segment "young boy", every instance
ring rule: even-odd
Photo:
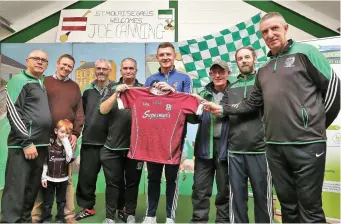
[[[69,120],[65,119],[59,121],[56,126],[55,130],[56,137],[54,141],[52,141],[48,148],[48,156],[44,164],[42,176],[43,196],[44,197],[43,204],[44,210],[42,220],[45,223],[50,223],[52,220],[51,210],[53,205],[54,200],[54,196],[56,193],[57,207],[56,223],[63,223],[64,219],[64,210],[66,199],[66,192],[68,180],[68,164],[74,161],[74,154],[71,145],[69,141],[69,137],[72,133],[73,125]]]

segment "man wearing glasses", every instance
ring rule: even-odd
[[[109,74],[111,71],[111,66],[110,62],[104,59],[100,59],[95,62],[95,72],[96,80],[84,88],[82,98],[85,117],[84,127],[82,134],[82,145],[80,153],[80,164],[79,175],[76,194],[77,203],[82,209],[75,217],[77,221],[87,217],[95,215],[95,211],[94,207],[95,203],[95,194],[97,177],[101,167],[100,156],[100,150],[104,145],[108,135],[109,119],[109,115],[102,115],[99,110],[101,99],[105,98],[109,91],[113,86],[114,83],[109,79]]]
[[[193,115],[188,116],[187,120],[191,123],[199,123],[194,149],[195,155],[194,180],[192,196],[193,213],[191,222],[195,223],[200,222],[208,222],[210,205],[210,197],[212,196],[213,182],[215,177],[217,186],[217,194],[215,199],[216,211],[216,223],[229,223],[229,191],[228,172],[227,153],[228,133],[229,125],[228,116],[215,117],[208,112],[204,112],[200,117]],[[200,92],[198,98],[205,101],[211,101],[219,103],[228,87],[229,82],[227,80],[230,71],[227,62],[221,60],[217,60],[211,65],[209,75],[213,81],[206,85],[204,90]]]
[[[43,74],[47,67],[48,63],[48,57],[46,53],[40,50],[35,50],[31,52],[26,60],[27,68],[9,80],[5,90],[7,94],[6,102],[7,110],[7,115],[11,128],[8,138],[8,156],[6,165],[5,184],[2,196],[1,207],[1,223],[32,223],[31,212],[36,198],[41,185],[41,177],[44,160],[47,154],[47,148],[50,139],[51,119],[50,111],[44,83],[44,78]]]

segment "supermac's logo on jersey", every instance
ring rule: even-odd
[[[146,110],[142,116],[142,118],[147,119],[166,119],[170,118],[170,113],[151,113],[150,110],[147,110],[147,112]]]
[[[286,59],[285,62],[284,67],[289,68],[290,67],[294,67],[295,57],[290,57]]]
[[[170,104],[166,104],[166,108],[164,108],[168,111],[170,111],[172,109],[172,105]]]

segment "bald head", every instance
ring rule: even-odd
[[[48,57],[46,53],[44,51],[40,50],[35,50],[31,52],[26,60],[27,69],[26,71],[31,74],[37,78],[40,78],[46,69],[48,64]]]
[[[29,54],[28,58],[32,57],[36,57],[39,56],[37,57],[44,56],[46,60],[47,58],[48,60],[48,57],[46,53],[44,51],[40,50],[34,50]]]

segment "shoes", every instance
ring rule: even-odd
[[[127,223],[130,224],[136,223],[135,216],[131,215],[128,215],[127,219]]]
[[[166,218],[166,224],[174,224],[175,223],[173,219],[169,218]]]
[[[156,221],[156,217],[148,217],[146,216],[143,221],[142,223],[147,224],[156,224],[157,222]]]
[[[118,218],[122,220],[124,223],[127,223],[127,217],[128,217],[124,210],[117,210],[117,214]]]
[[[103,223],[104,224],[113,224],[116,222],[114,220],[107,218],[106,218]]]
[[[94,207],[93,209],[89,209],[85,208],[83,209],[79,212],[76,214],[75,219],[75,220],[79,221],[80,220],[88,217],[93,216],[95,215],[95,211]]]

